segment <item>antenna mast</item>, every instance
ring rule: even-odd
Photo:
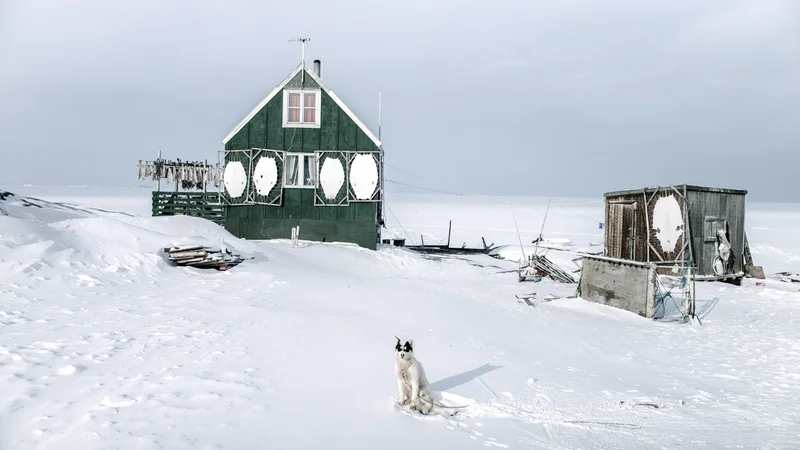
[[[307,42],[311,40],[308,36],[304,36],[306,37],[297,38],[289,40],[289,42],[301,42],[301,81],[304,82],[305,62],[305,47]]]

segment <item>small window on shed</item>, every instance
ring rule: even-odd
[[[704,222],[704,242],[716,242],[717,238],[717,234],[718,230],[727,230],[727,219],[710,216],[706,216]]]
[[[284,100],[283,123],[283,127],[297,127],[316,128],[320,126],[320,116],[321,94],[320,90],[316,89],[286,89],[284,92]]]

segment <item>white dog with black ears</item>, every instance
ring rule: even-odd
[[[397,378],[398,392],[397,403],[404,407],[409,405],[412,410],[416,410],[423,414],[427,415],[433,407],[433,400],[430,394],[428,381],[421,363],[415,357],[413,351],[413,338],[402,344],[400,339],[395,336],[397,340],[395,360],[395,373]]]

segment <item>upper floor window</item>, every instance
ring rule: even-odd
[[[321,94],[320,89],[284,89],[283,127],[305,127],[316,128],[320,126],[320,116]]]

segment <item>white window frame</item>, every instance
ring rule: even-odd
[[[320,128],[321,119],[321,89],[283,89],[283,128]],[[293,123],[288,122],[289,117],[288,112],[288,96],[292,93],[300,94],[300,118],[301,122]],[[305,102],[305,93],[315,93],[315,122],[303,122],[304,116],[304,111],[307,107],[304,102]]]
[[[316,189],[318,182],[318,159],[316,153],[286,153],[284,161],[283,188],[309,189]],[[305,177],[305,166],[303,158],[311,158],[313,161],[313,168],[314,172],[313,179],[313,184],[309,185],[299,184],[288,184],[287,181],[288,172],[286,169],[288,159],[294,156],[298,156],[298,167],[297,171],[298,175],[298,180],[301,184]]]

